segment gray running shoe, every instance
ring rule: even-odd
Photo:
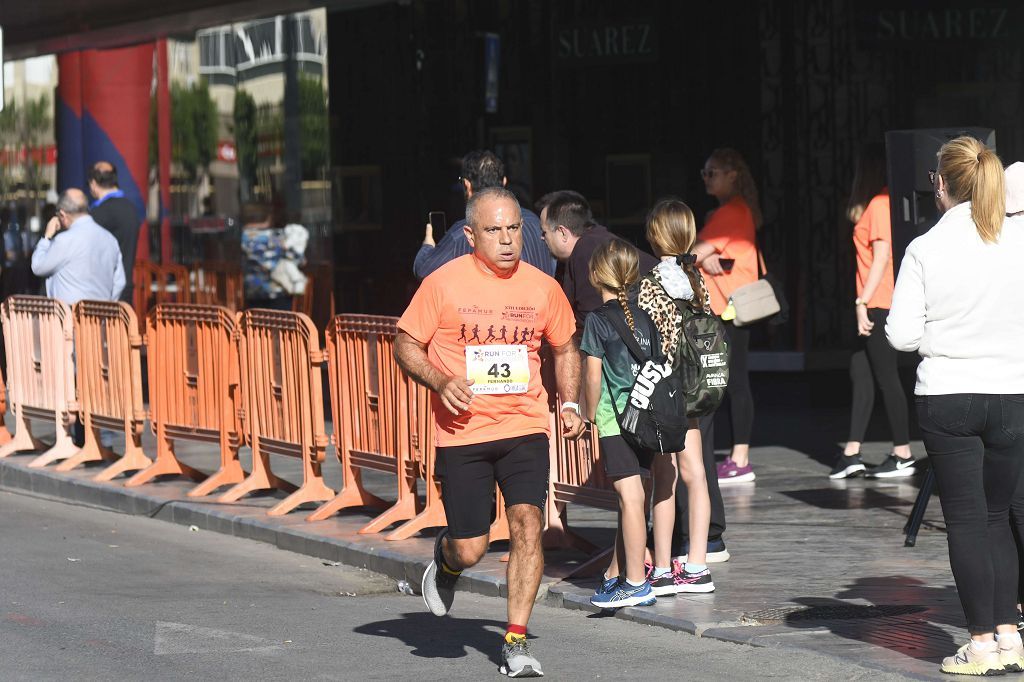
[[[530,653],[528,641],[524,638],[517,638],[511,643],[506,641],[502,648],[502,664],[499,669],[499,673],[515,678],[524,677],[542,677],[544,674],[538,661]]]
[[[436,616],[443,616],[448,614],[454,599],[454,587],[459,575],[453,575],[441,568],[442,560],[442,554],[441,545],[443,537],[447,534],[447,528],[440,530],[436,538],[433,560],[426,569],[423,575],[421,585],[421,594],[428,609]]]

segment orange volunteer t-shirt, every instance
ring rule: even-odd
[[[869,308],[891,309],[894,288],[894,272],[892,254],[892,235],[889,191],[885,188],[881,193],[872,198],[860,219],[854,227],[853,234],[857,262],[856,279],[857,298],[862,296],[873,259],[873,241],[886,241],[890,247],[890,258],[877,288],[867,304]]]
[[[755,227],[752,214],[746,202],[740,196],[735,196],[712,213],[704,227],[698,234],[698,240],[712,245],[720,257],[735,259],[731,272],[725,274],[713,276],[703,272],[708,289],[713,312],[719,316],[726,309],[731,292],[742,286],[758,280]]]
[[[558,283],[544,272],[522,261],[510,277],[502,278],[484,271],[472,253],[451,261],[424,279],[398,324],[400,329],[418,341],[428,345],[428,360],[447,375],[467,377],[466,346],[525,345],[529,375],[526,392],[511,394],[478,394],[473,397],[468,411],[456,417],[444,407],[436,393],[431,396],[436,425],[436,445],[441,446],[469,445],[539,433],[550,433],[547,394],[541,381],[539,349],[543,337],[555,347],[570,342],[575,331],[575,317],[566,297]]]

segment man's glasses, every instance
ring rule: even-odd
[[[710,169],[701,169],[700,174],[703,179],[710,179],[714,177],[718,173],[724,172],[722,169],[712,168]]]

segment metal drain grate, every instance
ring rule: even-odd
[[[770,608],[741,615],[741,622],[752,625],[774,625],[796,622],[870,619],[901,616],[919,613],[925,611],[926,607],[914,605],[860,605],[847,604],[843,605],[794,606]]]

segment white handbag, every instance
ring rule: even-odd
[[[781,307],[774,290],[768,280],[762,278],[741,287],[733,291],[730,298],[735,314],[734,325],[739,327],[751,324],[772,316],[780,312]]]

